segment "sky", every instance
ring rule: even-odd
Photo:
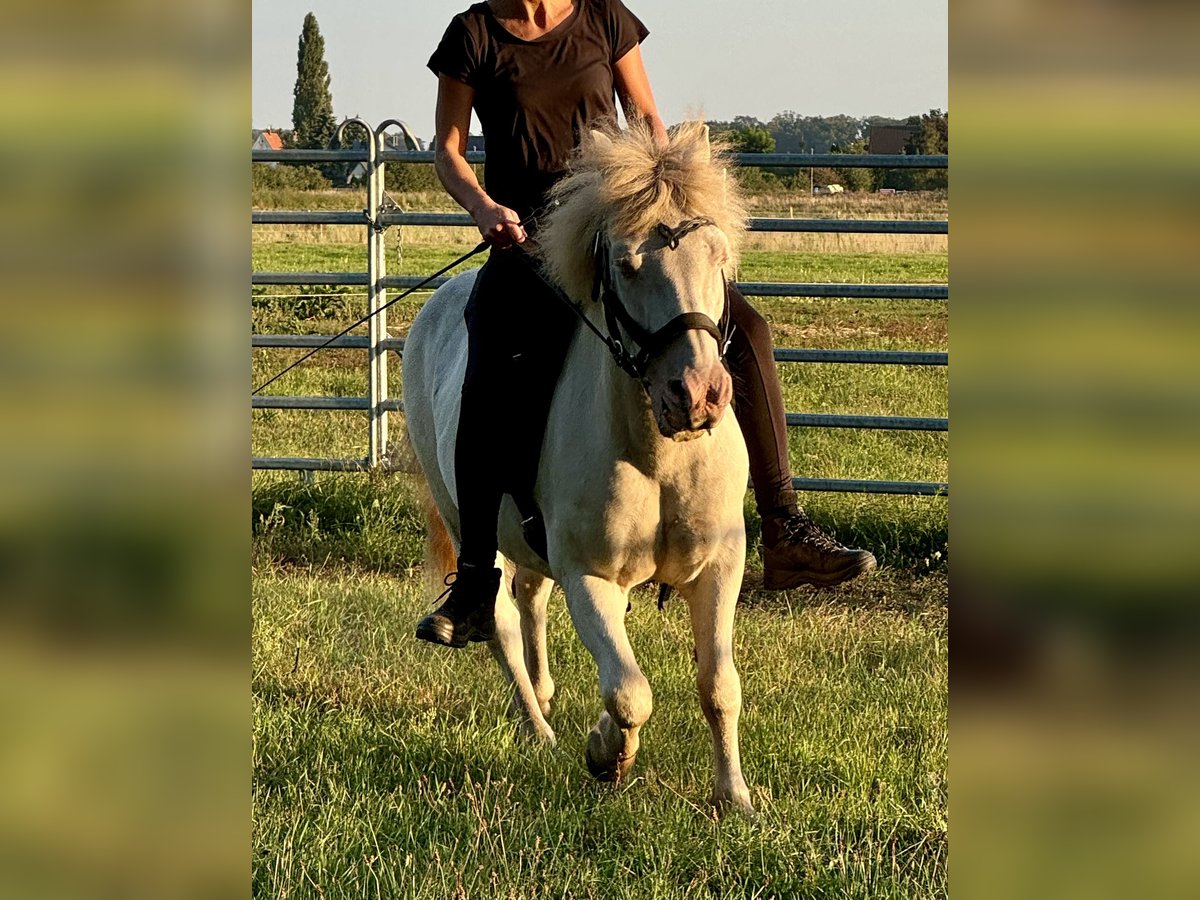
[[[793,0],[625,0],[651,32],[641,49],[662,118],[669,124],[688,118],[728,120],[740,114],[765,120],[787,109],[802,115],[905,116],[948,107],[947,64],[947,0],[838,0],[829,4]],[[314,12],[324,39],[336,117],[359,116],[374,124],[387,118],[401,119],[426,142],[432,137],[437,78],[424,66],[452,16],[470,6],[470,0],[253,0],[252,125],[257,128],[290,128],[298,41],[305,13]]]

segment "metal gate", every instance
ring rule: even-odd
[[[367,272],[254,272],[251,285],[359,285],[367,289],[368,335],[342,337],[330,347],[366,350],[368,391],[367,397],[289,396],[252,396],[253,409],[345,410],[366,412],[368,423],[368,455],[362,458],[253,457],[252,468],[309,471],[352,471],[383,466],[388,444],[389,413],[401,410],[401,401],[388,395],[387,351],[402,351],[404,340],[387,336],[385,304],[388,290],[409,288],[424,280],[418,276],[387,276],[384,231],[392,225],[472,226],[467,214],[398,212],[383,209],[385,163],[433,163],[433,151],[387,149],[383,138],[389,128],[399,128],[410,148],[419,146],[401,120],[389,119],[374,128],[358,118],[344,121],[338,131],[339,139],[348,125],[357,125],[369,136],[365,148],[348,150],[252,150],[252,162],[366,162],[367,207],[362,212],[296,211],[253,211],[252,224],[317,225],[322,224],[361,225],[367,229]],[[745,296],[833,298],[948,300],[948,286],[943,284],[874,284],[737,282]],[[813,168],[947,168],[948,156],[934,156],[771,153],[735,155],[741,166]],[[751,218],[747,228],[756,232],[948,234],[948,221]],[[836,350],[776,348],[775,360],[782,363],[838,363],[862,365],[947,366],[948,353],[931,351]],[[789,427],[851,428],[948,432],[948,418],[787,413]],[[794,478],[797,490],[919,495],[947,495],[948,483],[871,480]],[[252,348],[314,348],[328,339],[323,335],[254,334]],[[468,152],[468,162],[483,163],[483,152]],[[445,276],[430,283],[430,291],[449,279]]]

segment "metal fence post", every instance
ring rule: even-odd
[[[374,229],[376,236],[376,308],[377,312],[373,319],[376,323],[369,352],[376,385],[378,389],[378,397],[374,400],[373,429],[380,457],[385,458],[388,450],[388,410],[383,402],[388,398],[388,352],[380,344],[388,338],[387,325],[386,248],[385,227],[381,224]],[[377,143],[377,164],[372,170],[372,187],[375,197],[376,216],[382,215],[385,193],[385,163],[381,152],[386,149],[385,134],[388,128],[394,125],[402,131],[407,148],[418,151],[419,145],[406,123],[390,117],[379,124],[374,133],[374,138]],[[373,457],[370,462],[373,467],[377,462]]]
[[[378,376],[379,343],[387,334],[380,334],[377,313],[380,303],[378,296],[382,274],[378,269],[380,258],[378,247],[381,232],[378,220],[380,191],[376,184],[378,138],[375,129],[364,120],[356,117],[344,120],[337,128],[336,139],[341,142],[347,125],[357,124],[365,131],[367,139],[367,208],[365,212],[367,232],[367,310],[370,317],[368,321],[368,356],[367,369],[368,391],[368,450],[367,463],[369,467],[377,467],[382,457],[384,444],[380,440],[379,418],[383,414],[382,401],[386,395],[386,384],[381,387]]]
[[[368,180],[368,215],[371,223],[368,241],[369,275],[368,311],[372,314],[369,324],[368,375],[370,387],[369,438],[368,465],[373,468],[379,466],[386,454],[387,436],[387,413],[382,404],[387,395],[387,380],[386,357],[379,344],[386,338],[386,310],[382,309],[386,299],[386,290],[381,283],[385,275],[384,230],[379,221],[383,192],[383,164],[377,160],[381,133],[374,129],[371,133],[371,145]]]

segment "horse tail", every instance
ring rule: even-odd
[[[388,469],[393,472],[411,475],[415,479],[420,506],[426,526],[424,564],[424,572],[432,595],[440,594],[444,588],[445,577],[455,569],[456,555],[455,549],[409,437],[407,426],[395,429],[396,438],[389,442],[387,464]]]
[[[422,478],[421,485],[421,494],[422,508],[426,522],[425,567],[426,580],[432,594],[436,595],[443,590],[445,579],[455,569],[456,555],[453,543],[427,483]]]

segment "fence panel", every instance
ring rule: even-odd
[[[349,119],[339,125],[339,138],[351,124],[368,134],[367,147],[347,150],[253,150],[252,162],[366,162],[367,205],[363,211],[253,211],[253,225],[360,225],[367,230],[367,271],[335,273],[291,272],[253,272],[251,285],[361,286],[367,288],[368,335],[340,337],[331,347],[367,351],[367,397],[252,396],[252,409],[331,410],[364,411],[368,417],[368,452],[365,458],[347,459],[284,457],[253,457],[252,467],[259,470],[326,471],[361,471],[385,465],[389,433],[389,413],[402,410],[401,400],[388,396],[387,352],[403,350],[403,339],[388,337],[386,319],[387,290],[410,288],[424,280],[415,276],[387,276],[384,234],[391,225],[442,227],[472,226],[471,217],[461,213],[413,213],[384,209],[385,163],[433,163],[433,151],[389,149],[383,139],[388,128],[399,127],[410,147],[419,146],[405,123],[391,118],[373,128],[362,119]],[[948,287],[943,284],[878,284],[738,282],[741,293],[752,296],[948,301]],[[753,232],[948,235],[948,221],[805,219],[752,217],[747,226]],[[861,155],[772,153],[734,155],[740,166],[803,168],[948,168],[948,156]],[[947,366],[946,352],[776,348],[775,360],[782,363],[836,363],[866,365]],[[947,418],[787,413],[789,428],[844,428],[944,432],[950,428]],[[947,496],[948,483],[874,480],[794,478],[797,490],[930,496]],[[255,334],[251,348],[312,349],[328,339],[322,335]],[[472,151],[466,155],[469,163],[483,163],[484,153]],[[449,280],[443,277],[430,282],[430,290]]]

